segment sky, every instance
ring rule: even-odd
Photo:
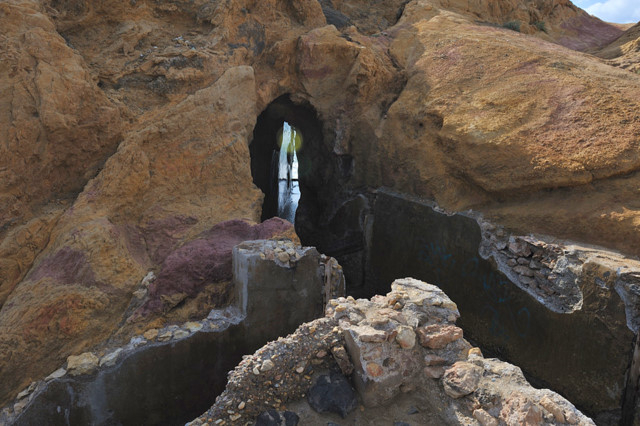
[[[616,23],[634,23],[640,21],[640,0],[572,0],[575,5],[585,10],[592,15],[596,16],[604,21]]]

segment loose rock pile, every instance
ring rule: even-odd
[[[437,287],[409,278],[394,281],[392,291],[385,296],[374,296],[371,300],[347,298],[333,299],[327,308],[325,317],[303,325],[294,334],[270,343],[242,361],[230,374],[227,388],[208,411],[189,425],[272,424],[325,424],[339,414],[346,424],[371,424],[366,412],[379,409],[392,410],[397,404],[389,404],[404,395],[429,395],[423,406],[411,408],[411,413],[432,411],[432,417],[441,424],[521,425],[526,424],[594,424],[569,402],[552,391],[534,389],[528,384],[519,368],[495,359],[485,359],[478,348],[474,348],[464,339],[462,330],[454,324],[459,315],[456,305]],[[341,380],[351,380],[361,404],[359,410],[344,397],[345,404],[338,406],[329,393],[317,390],[334,384],[348,393]]]

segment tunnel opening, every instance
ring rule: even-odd
[[[342,266],[351,292],[355,294],[364,294],[365,258],[365,222],[371,203],[366,191],[353,190],[350,181],[355,170],[353,156],[336,152],[333,148],[336,131],[325,129],[315,109],[309,102],[290,95],[283,95],[275,100],[259,115],[250,145],[251,169],[254,183],[264,194],[264,198],[261,221],[277,216],[294,223],[296,232],[303,245],[314,246],[322,253],[336,258]]]
[[[322,145],[322,129],[315,111],[311,106],[294,104],[286,94],[272,102],[258,118],[250,145],[251,167],[254,184],[264,193],[261,221],[277,216],[294,223],[296,222],[296,213],[303,197],[309,200],[314,198],[316,192],[310,182],[309,176],[313,174],[312,168],[313,146]]]

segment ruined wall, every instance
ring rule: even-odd
[[[511,237],[503,230],[492,233],[482,228],[473,216],[461,214],[448,214],[428,202],[385,190],[379,190],[376,197],[369,260],[370,275],[368,279],[376,284],[374,293],[387,292],[387,283],[398,277],[414,276],[436,284],[455,299],[461,314],[460,323],[469,338],[478,343],[487,351],[519,365],[532,378],[558,391],[591,415],[609,425],[621,416],[637,328],[637,300],[626,297],[621,288],[626,275],[638,270],[638,263],[630,259],[606,259],[607,253],[593,250],[587,260],[574,249],[556,246],[554,250],[544,251],[522,240]],[[561,256],[563,261],[555,261],[553,284],[547,280],[553,272],[543,266],[545,256]],[[503,250],[491,252],[485,248],[491,244],[487,237],[493,237],[493,248],[496,244]],[[561,292],[570,292],[573,298],[563,306]],[[529,256],[524,270],[523,256]],[[567,263],[573,255],[573,266]],[[564,261],[564,275],[560,272]]]

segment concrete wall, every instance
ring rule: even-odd
[[[498,270],[494,261],[484,259],[478,254],[482,239],[481,228],[475,218],[459,214],[448,215],[436,210],[429,203],[381,189],[376,198],[369,256],[369,282],[373,284],[372,292],[384,294],[389,290],[389,285],[395,278],[412,277],[437,285],[457,303],[461,316],[458,324],[464,329],[467,337],[479,343],[484,350],[519,366],[541,385],[547,385],[564,396],[603,424],[615,424],[620,417],[626,382],[626,374],[632,358],[634,333],[628,328],[624,302],[613,285],[608,286],[593,273],[594,268],[585,268],[577,283],[582,294],[582,306],[571,313],[557,313],[548,308]]]
[[[196,417],[208,409],[227,384],[227,372],[236,366],[243,355],[252,353],[268,341],[293,332],[301,324],[323,315],[323,298],[344,296],[344,277],[335,260],[319,254],[315,248],[294,246],[290,241],[249,241],[234,248],[233,263],[237,307],[211,311],[208,318],[181,326],[168,326],[156,332],[151,339],[136,335],[121,351],[115,362],[98,367],[91,373],[74,376],[64,371],[62,377],[36,382],[30,394],[19,399],[8,413],[0,412],[0,424],[13,424],[21,426],[60,425],[180,425]],[[15,406],[20,406],[20,412],[16,412]]]

